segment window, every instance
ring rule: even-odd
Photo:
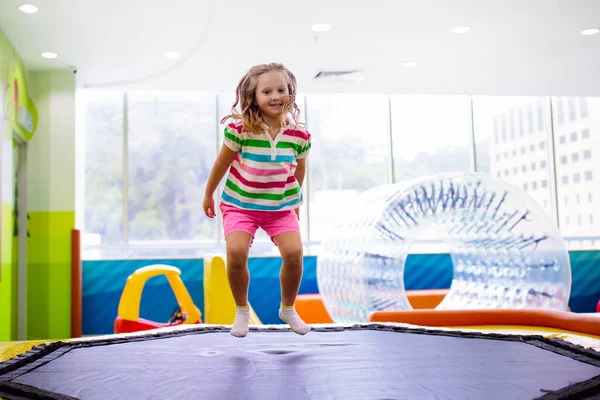
[[[312,136],[312,147],[309,163],[309,182],[308,187],[309,199],[310,241],[319,241],[324,238],[336,215],[343,212],[340,208],[340,204],[368,189],[391,182],[390,158],[389,105],[387,96],[371,95],[331,95],[320,94],[306,96],[306,110],[308,129]],[[417,176],[429,173],[428,162],[435,162],[435,156],[427,153],[432,136],[424,139],[423,132],[414,131],[419,126],[415,123],[424,118],[425,110],[421,109],[421,114],[415,117],[410,125],[401,128],[401,120],[410,121],[415,110],[402,108],[403,104],[397,110],[399,117],[394,126],[396,130],[394,140],[396,163],[397,179],[402,180],[412,175]],[[435,134],[446,140],[448,131],[435,127]],[[440,118],[438,123],[445,125],[444,118]],[[420,145],[424,152],[417,152]],[[446,144],[440,144],[441,152]],[[423,104],[431,105],[425,100]],[[411,97],[406,103],[413,101]]]
[[[530,134],[533,134],[534,132],[534,121],[533,110],[533,106],[532,104],[528,104],[527,109],[528,107],[528,130]]]
[[[586,128],[582,130],[582,138],[585,139],[589,138],[590,136],[590,130]]]
[[[473,116],[470,96],[430,95],[410,95],[317,94],[306,97],[299,96],[299,104],[314,140],[305,186],[308,202],[301,211],[304,240],[321,241],[326,234],[332,218],[341,213],[339,199],[345,200],[375,186],[432,174],[450,171],[470,171],[474,162],[469,136],[473,127],[478,171],[493,174],[521,187],[552,215],[554,181],[559,200],[560,229],[563,236],[597,236],[600,206],[593,178],[596,167],[589,160],[599,144],[590,139],[592,130],[600,130],[600,98],[564,97],[549,103],[546,98],[519,96],[473,96]],[[222,141],[224,127],[218,120],[230,111],[233,96],[213,93],[100,90],[84,89],[78,104],[85,130],[85,186],[83,242],[85,258],[120,258],[126,250],[130,256],[196,256],[206,251],[197,244],[222,245],[222,230],[219,219],[205,218],[201,205],[207,178]],[[552,130],[554,134],[555,161],[545,145]],[[272,246],[268,237],[260,229],[254,243]],[[528,140],[525,133],[540,135]],[[223,185],[215,193],[216,204]],[[565,206],[569,197],[577,200]],[[590,245],[599,248],[600,239]]]
[[[555,105],[557,113],[557,123],[559,126],[564,124],[565,120],[564,109],[564,100],[561,98],[559,98]]]
[[[195,92],[159,92],[141,91],[129,93],[128,115],[129,135],[129,169],[128,228],[130,241],[135,242],[177,241],[192,240],[216,241],[217,220],[207,218],[202,209],[205,185],[217,154],[217,123],[215,95]],[[218,204],[218,193],[214,193],[215,203]]]
[[[223,243],[219,218],[212,220],[205,217],[202,208],[205,184],[222,140],[223,128],[217,120],[229,111],[233,99],[231,95],[218,99],[216,94],[193,92],[159,92],[145,91],[122,93],[85,89],[78,98],[78,108],[84,114],[86,149],[85,225],[83,229],[84,258],[99,258],[196,256]],[[255,245],[265,238],[271,250],[273,244],[258,230]],[[216,206],[221,190],[217,189],[214,195]],[[261,251],[259,246],[253,246],[251,252]]]
[[[217,106],[216,119],[218,122],[218,129],[217,136],[218,144],[217,148],[220,149],[222,145],[225,126],[225,124],[221,124],[220,122],[222,118],[231,113],[233,104],[235,100],[235,96],[231,93],[227,92],[228,93],[219,93],[217,97]],[[301,110],[303,108],[301,104]]]
[[[472,171],[469,138],[471,128],[469,119],[470,102],[468,96],[436,95],[417,95],[405,96],[400,95],[391,97],[391,107],[393,154],[395,165],[395,181],[400,181],[426,175],[450,171]],[[491,153],[491,147],[488,141],[487,148],[483,148],[485,156],[478,155],[479,170],[490,170],[490,160],[498,153]],[[504,157],[508,159],[510,153],[504,150]],[[373,121],[374,117],[369,115],[368,120]],[[369,128],[369,132],[373,132],[373,128]]]
[[[515,119],[514,110],[511,110],[510,113],[510,127],[511,139],[515,139],[516,133],[515,123]]]
[[[393,155],[395,167],[395,181],[401,181],[416,177],[451,171],[473,171],[473,154],[470,146],[471,122],[470,112],[471,106],[470,98],[466,96],[444,95],[399,95],[391,97],[391,108]],[[492,171],[491,162],[497,153],[491,151],[498,148],[492,144],[493,126],[493,116],[486,127],[488,133],[487,142],[482,146],[476,159],[479,170]],[[505,110],[501,117],[504,142],[506,143],[507,122],[512,136],[514,136],[514,114],[509,118],[509,110]],[[356,113],[364,113],[370,126],[376,118],[363,110],[364,106],[360,106]],[[511,151],[502,145],[507,157]],[[512,165],[506,169],[507,175]],[[494,166],[493,174],[497,172]]]
[[[576,118],[576,113],[575,98],[568,98],[568,105],[569,117],[569,121],[574,121]]]
[[[125,97],[123,93],[114,91],[92,90],[84,90],[79,92],[79,105],[85,125],[85,193],[84,208],[85,215],[84,226],[82,234],[83,254],[84,258],[97,258],[110,255],[103,254],[98,246],[106,245],[119,247],[123,245],[123,164],[123,117]]]
[[[519,109],[519,130],[520,136],[524,136],[525,132],[524,126],[524,122],[523,109]]]
[[[546,118],[547,118],[546,113],[544,110],[543,104],[543,100],[539,99],[537,103],[537,107],[538,125],[538,131],[543,132],[541,131],[545,131],[544,123]]]
[[[600,205],[593,195],[591,190],[587,193],[587,201],[585,192],[581,193],[582,185],[586,183],[591,189],[595,168],[592,163],[582,161],[591,159],[592,152],[596,151],[595,147],[598,143],[586,139],[590,138],[590,130],[595,129],[594,124],[598,125],[600,105],[600,97],[596,98],[566,98],[569,105],[569,113],[573,104],[580,109],[574,111],[581,112],[582,117],[587,117],[585,122],[588,126],[579,130],[574,130],[574,124],[566,124],[562,127],[555,120],[556,154],[567,154],[571,162],[567,164],[561,156],[561,162],[556,164],[556,174],[562,178],[557,182],[557,194],[562,197],[567,196],[577,199],[577,203],[573,202],[576,207],[589,210],[600,210]],[[580,225],[578,216],[576,225],[574,218],[571,226],[564,224],[560,225],[561,233],[567,238],[571,236],[586,237],[598,237],[598,226],[594,227],[584,223]],[[600,249],[600,241],[596,241],[593,245],[590,241],[584,242],[569,240],[568,245],[572,248],[587,248]],[[564,215],[579,209],[572,206],[566,206],[561,203],[558,207],[558,215]],[[568,136],[569,144],[564,144],[561,137]],[[559,112],[556,108],[555,114]],[[572,181],[573,185],[569,185]]]
[[[548,163],[548,155],[539,151],[540,143],[545,142],[545,138],[549,137],[551,125],[544,120],[550,118],[550,112],[544,109],[544,98],[520,96],[473,96],[473,118],[477,161],[484,159],[493,160],[497,154],[502,152],[506,149],[491,146],[494,134],[493,127],[495,116],[509,114],[513,109],[519,116],[521,112],[528,113],[536,109],[538,118],[535,127],[542,132],[532,143],[528,136],[517,136],[513,147],[520,150],[522,154],[534,152],[536,157],[523,157],[517,165],[521,173],[504,177],[509,182],[525,189],[541,206],[546,199],[546,204],[552,204],[550,187],[543,188],[540,183],[543,179],[550,180],[550,172],[548,167],[542,174],[538,171],[543,163]],[[495,163],[489,171],[478,167],[479,171],[496,175],[499,168]],[[528,182],[526,186],[524,182]]]
[[[588,116],[588,99],[585,97],[581,97],[580,99],[579,97],[580,103],[580,109],[581,117],[584,118]]]
[[[585,174],[585,181],[592,181],[592,171],[586,171]]]
[[[495,140],[496,145],[497,144],[499,144],[499,134],[498,121],[498,117],[495,117],[493,120],[493,128]]]

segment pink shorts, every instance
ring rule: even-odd
[[[220,209],[222,213],[224,232],[226,238],[230,233],[242,231],[250,234],[254,240],[256,231],[260,226],[269,236],[272,241],[274,237],[282,233],[291,232],[300,232],[298,216],[294,210],[276,211],[270,212],[245,210],[224,203],[220,203]]]

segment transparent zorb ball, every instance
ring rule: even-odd
[[[453,280],[448,293],[437,309],[478,309],[503,308],[565,310],[569,300],[571,284],[571,272],[567,246],[551,219],[537,203],[519,188],[484,174],[460,173],[441,174],[374,188],[359,195],[340,218],[323,245],[317,260],[317,281],[324,305],[336,323],[366,322],[372,312],[382,310],[412,310],[404,288],[404,268],[407,257],[415,246],[427,249],[428,244],[442,243],[450,252],[454,268]],[[425,232],[434,233],[428,238],[422,238]]]

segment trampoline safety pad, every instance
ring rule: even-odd
[[[229,327],[200,326],[180,331],[152,333],[130,337],[115,336],[82,341],[52,343],[34,348],[30,351],[0,364],[0,398],[95,399],[278,399],[458,399],[462,400],[501,399],[547,399],[592,398],[600,392],[600,353],[554,338],[469,332],[431,330],[382,324],[366,324],[352,326],[318,327],[305,336],[300,336],[283,327],[252,327],[245,338],[235,338],[229,334]]]

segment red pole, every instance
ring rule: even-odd
[[[71,237],[72,243],[71,287],[71,337],[74,338],[81,337],[81,328],[82,298],[82,277],[81,254],[81,250],[80,231],[77,229],[72,229]]]

